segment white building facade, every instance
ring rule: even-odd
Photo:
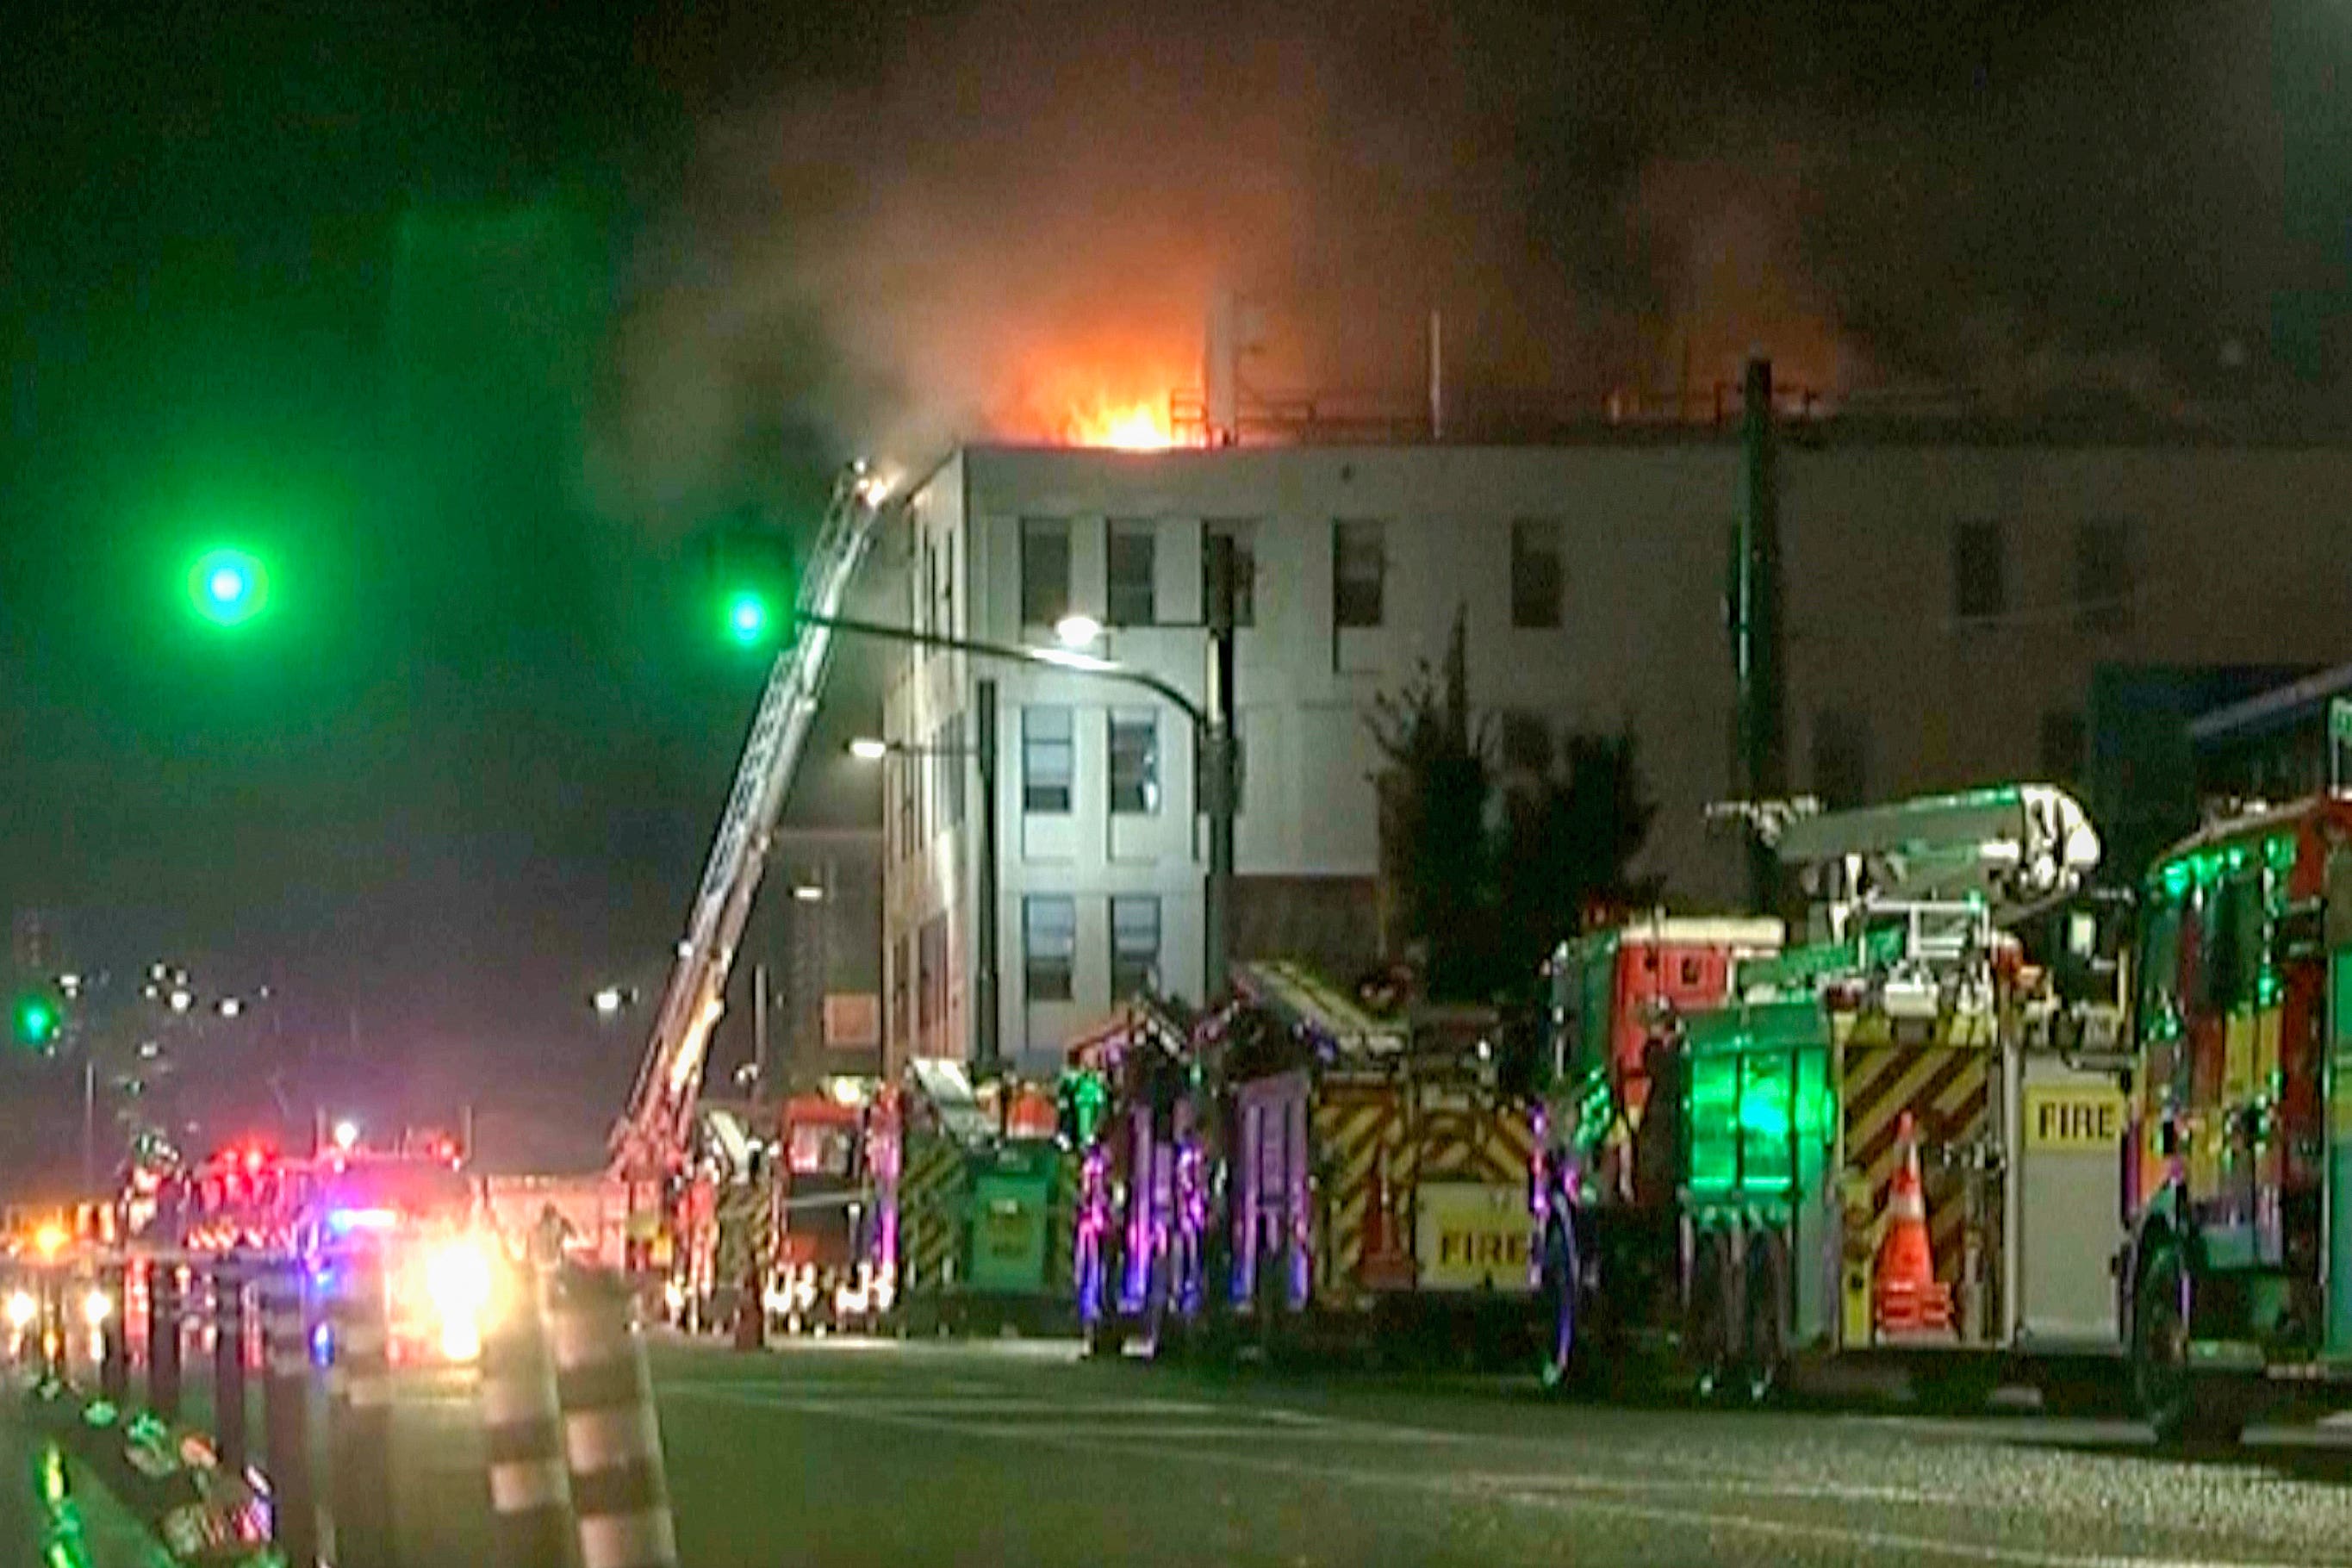
[[[1109,628],[1093,651],[1201,697],[1207,655],[1202,601],[1205,532],[1234,535],[1240,603],[1235,692],[1243,754],[1235,942],[1241,957],[1351,950],[1370,957],[1380,851],[1370,704],[1442,657],[1457,612],[1465,619],[1470,696],[1505,766],[1541,767],[1565,731],[1630,727],[1658,816],[1643,859],[1681,906],[1719,908],[1739,889],[1738,848],[1705,828],[1703,808],[1730,789],[1734,702],[1723,609],[1728,542],[1743,500],[1738,442],[1691,437],[1542,447],[1245,447],[1142,454],[1073,448],[968,447],[912,493],[898,547],[910,625],[953,639],[1046,647],[1063,614],[1087,614]],[[2340,558],[2352,448],[1868,440],[1831,427],[1780,449],[1790,784],[1841,803],[2032,774],[2068,781],[2083,769],[2089,677],[2103,663],[2336,662],[2352,637],[2352,572]],[[1205,830],[1195,806],[1193,731],[1181,710],[1144,689],[1024,661],[910,648],[886,697],[884,963],[887,1055],[987,1056],[1036,1068],[1139,985],[1200,998]],[[993,700],[994,801],[982,799],[981,711]],[[997,984],[979,973],[992,907]],[[995,813],[992,879],[982,812]]]

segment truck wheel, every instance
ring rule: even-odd
[[[1581,1326],[1578,1294],[1580,1273],[1571,1225],[1567,1219],[1555,1219],[1547,1228],[1542,1257],[1538,1328],[1542,1339],[1540,1377],[1546,1389],[1557,1389],[1570,1381],[1576,1369]]]
[[[1695,1375],[1695,1387],[1701,1399],[1717,1398],[1730,1384],[1736,1351],[1730,1237],[1720,1229],[1707,1229],[1699,1235],[1694,1247],[1685,1320],[1684,1348]]]
[[[1748,1250],[1744,1295],[1744,1364],[1746,1394],[1751,1404],[1767,1404],[1782,1391],[1788,1366],[1788,1313],[1789,1284],[1786,1248],[1780,1236],[1769,1232],[1754,1235]]]
[[[2198,1378],[2189,1364],[2190,1308],[2193,1279],[2176,1242],[2160,1242],[2143,1266],[2135,1293],[2130,1352],[2132,1389],[2136,1409],[2153,1427],[2160,1444],[2235,1443],[2244,1422],[2243,1413],[2217,1380]]]

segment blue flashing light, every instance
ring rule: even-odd
[[[330,1212],[327,1221],[329,1230],[337,1237],[346,1237],[356,1231],[382,1232],[392,1228],[398,1217],[392,1210],[381,1208],[352,1209],[339,1208]]]

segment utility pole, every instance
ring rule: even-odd
[[[1208,866],[1203,910],[1204,963],[1202,1005],[1213,1006],[1229,992],[1232,953],[1232,908],[1237,780],[1236,710],[1234,700],[1235,594],[1234,537],[1220,530],[1207,535],[1209,671],[1202,775],[1202,794],[1208,816]]]
[[[992,1073],[1001,1063],[998,969],[1000,942],[997,742],[998,710],[996,680],[983,678],[977,681],[974,711],[979,795],[976,887],[977,925],[973,998],[977,1012],[974,1048],[977,1067],[982,1075]]]
[[[1729,608],[1738,711],[1738,748],[1736,796],[1757,805],[1786,796],[1784,627],[1776,443],[1771,363],[1759,353],[1747,361],[1743,385],[1742,501],[1735,544]],[[1773,848],[1752,833],[1748,842],[1748,884],[1749,906],[1758,913],[1772,913],[1778,906],[1779,872]]]

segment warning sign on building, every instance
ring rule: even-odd
[[[2024,1091],[2024,1138],[2028,1149],[2114,1152],[2124,1138],[2126,1120],[2125,1098],[2119,1090],[2100,1086],[2027,1087]]]

